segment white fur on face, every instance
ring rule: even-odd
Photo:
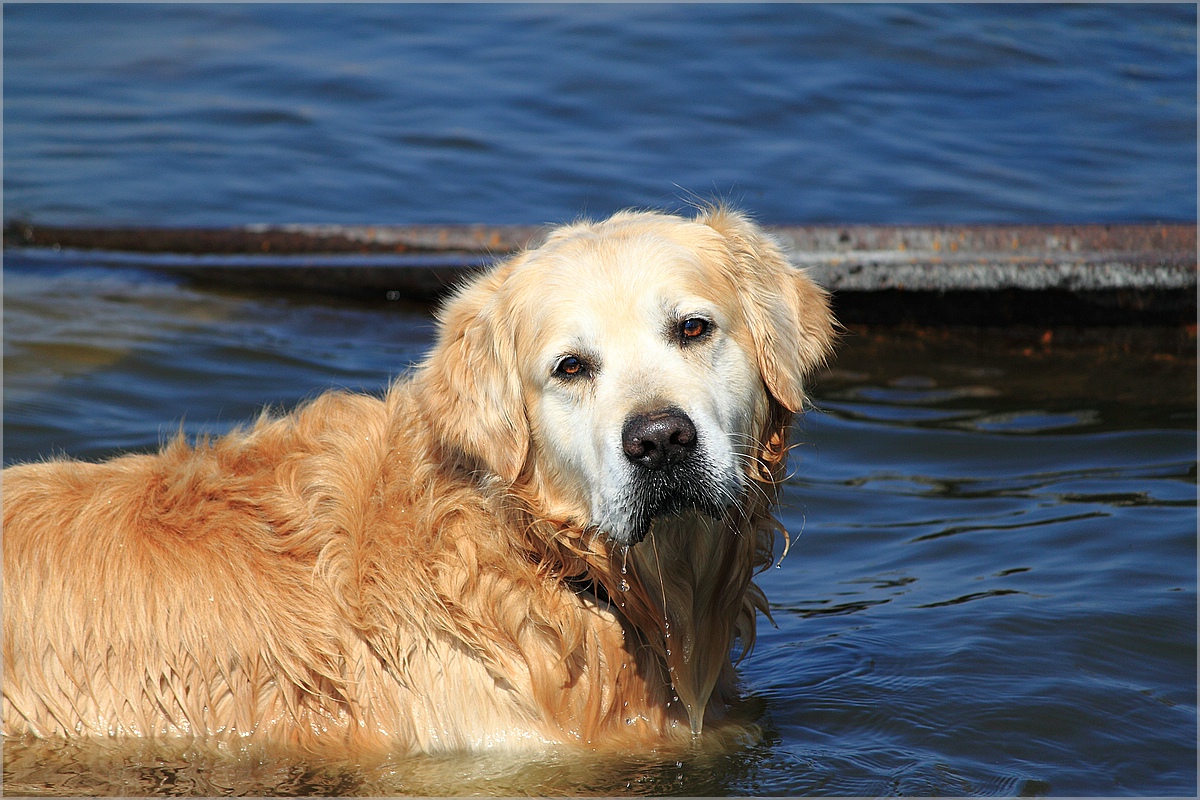
[[[535,460],[542,481],[580,524],[597,528],[619,543],[639,542],[654,517],[696,507],[715,515],[738,502],[747,490],[747,460],[755,449],[753,437],[765,414],[767,397],[755,359],[733,334],[740,322],[734,296],[721,296],[701,253],[663,238],[607,238],[554,249],[540,257],[527,276],[538,283],[542,306],[523,310],[518,317],[536,320],[519,349],[530,356],[523,361]],[[632,463],[623,451],[622,432],[630,417],[670,408],[684,412],[696,428],[696,444],[685,474],[666,479]],[[708,333],[694,341],[681,338],[680,326],[688,319],[704,320]],[[559,369],[565,358],[577,358],[581,370],[572,376]]]

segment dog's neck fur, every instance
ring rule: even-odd
[[[753,635],[755,609],[766,610],[761,592],[750,582],[759,556],[758,532],[751,520],[716,520],[696,512],[658,519],[643,543],[629,551],[629,569],[637,583],[638,602],[626,606],[640,631],[656,629],[661,633],[649,642],[666,664],[674,690],[685,707],[693,735],[701,733],[706,713],[718,718],[733,693],[734,679],[729,654],[734,638],[745,641]]]
[[[719,719],[735,692],[735,675],[729,655],[735,639],[740,642],[743,657],[755,644],[755,612],[770,616],[765,596],[752,581],[753,575],[771,563],[776,532],[783,529],[771,514],[786,463],[787,441],[792,415],[773,401],[761,436],[762,448],[752,461],[759,473],[747,476],[752,485],[742,507],[728,510],[720,520],[695,510],[657,519],[643,542],[630,546],[614,543],[598,531],[538,517],[532,498],[517,484],[504,493],[520,501],[535,557],[565,579],[574,579],[577,585],[599,584],[610,601],[610,608],[636,637],[635,649],[648,648],[685,709],[692,734],[701,734],[706,714],[710,720]]]

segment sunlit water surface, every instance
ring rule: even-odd
[[[699,743],[694,751],[633,753],[611,760],[559,754],[520,760],[499,756],[441,757],[354,764],[301,763],[273,754],[119,744],[100,746],[6,744],[3,787],[8,794],[640,794],[1193,795],[1196,790],[1196,458],[1194,358],[1179,349],[1063,342],[1061,331],[1025,343],[1004,341],[1005,333],[853,332],[814,388],[815,409],[802,420],[781,516],[794,537],[790,555],[761,576],[777,626],[761,621],[758,647],[740,668],[746,700],[739,712],[758,721],[762,739],[725,751]],[[132,270],[29,266],[10,252],[4,278],[4,462],[62,453],[89,459],[151,447],[177,432],[221,431],[271,405],[286,408],[332,385],[375,391],[419,357],[431,340],[433,324],[425,309],[208,292]]]

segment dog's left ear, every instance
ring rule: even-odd
[[[518,373],[514,337],[500,303],[500,287],[515,264],[511,261],[470,281],[445,303],[438,317],[440,325],[437,343],[415,378],[419,397],[441,441],[511,483],[519,476],[528,454],[529,430]]]
[[[834,338],[834,322],[827,293],[801,270],[790,265],[779,246],[756,225],[740,213],[720,207],[701,212],[697,220],[724,236],[731,255],[730,276],[741,299],[741,310],[749,326],[764,383],[774,398],[789,411],[798,412],[803,406],[805,378],[825,362],[832,349]]]

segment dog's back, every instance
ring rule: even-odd
[[[322,530],[325,514],[341,501],[320,495],[335,484],[320,473],[366,469],[385,443],[369,446],[370,419],[382,417],[383,404],[370,398],[328,395],[294,416],[260,422],[255,428],[192,447],[178,439],[156,455],[132,455],[99,464],[59,461],[13,467],[4,472],[4,717],[6,734],[248,734],[290,714],[326,727],[346,697],[345,650],[346,626],[313,582],[313,568],[332,531]],[[345,441],[351,434],[336,427],[349,414],[367,431],[359,442]]]

